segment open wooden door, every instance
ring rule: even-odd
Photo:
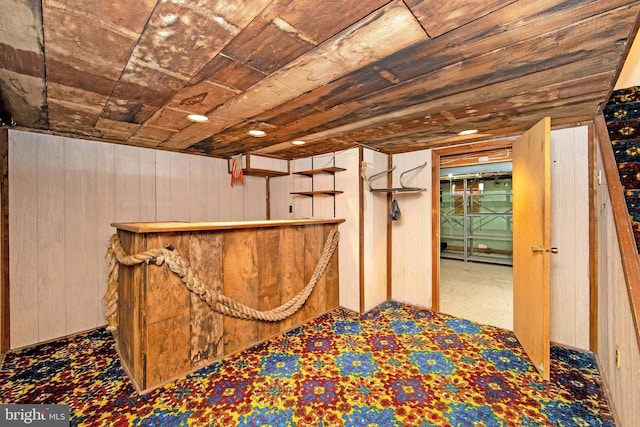
[[[549,380],[550,348],[550,161],[550,118],[546,117],[513,143],[513,177],[512,181],[513,199],[513,254],[514,332],[526,352],[544,379]]]

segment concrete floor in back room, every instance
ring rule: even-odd
[[[481,324],[495,326],[510,330],[513,330],[513,290],[512,267],[495,264],[462,261],[442,258],[440,276],[440,311],[452,315],[474,321]]]

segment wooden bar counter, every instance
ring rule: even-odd
[[[116,334],[118,350],[126,369],[140,391],[148,390],[228,355],[251,346],[303,323],[338,306],[338,255],[336,249],[324,274],[302,308],[289,318],[276,322],[239,319],[214,312],[200,297],[189,291],[181,280],[166,265],[144,264],[133,266],[121,265],[118,283],[118,325]],[[343,219],[297,220],[188,223],[184,222],[140,223],[113,223],[123,247],[130,255],[171,244],[188,262],[198,277],[208,286],[241,303],[259,310],[270,310],[290,300],[308,283],[322,253],[327,236]]]

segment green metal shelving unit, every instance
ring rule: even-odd
[[[497,174],[493,177],[482,176],[442,177],[440,183],[441,196],[440,213],[441,257],[472,261],[512,265],[512,218],[511,175]]]

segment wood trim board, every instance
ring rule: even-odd
[[[365,298],[364,294],[365,290],[365,278],[364,276],[365,266],[363,250],[365,242],[364,229],[364,189],[365,181],[359,178],[359,192],[358,196],[359,200],[358,202],[359,210],[359,263],[359,310],[361,314],[365,312]],[[363,147],[359,147],[358,150],[359,159],[358,164],[360,174],[363,172],[362,169],[364,161],[364,151]]]
[[[298,226],[318,224],[335,224],[344,222],[344,219],[297,219],[295,220],[274,220],[264,221],[260,220],[250,221],[227,221],[205,222],[183,222],[179,221],[161,222],[143,222],[121,223],[112,223],[111,226],[115,228],[137,233],[177,232],[184,231],[201,231],[246,228],[263,228],[287,226]]]
[[[8,154],[8,129],[4,128],[0,130],[0,153],[1,163],[0,167],[1,171],[0,178],[0,317],[0,354],[6,353],[10,348],[10,299],[9,266],[9,199]]]
[[[597,184],[598,186],[597,173],[597,145],[595,135],[594,124],[592,122],[588,124],[588,166],[589,172],[588,176],[589,180],[588,184],[589,192],[589,300],[589,346],[590,350],[597,354],[598,344],[598,286],[599,282],[598,253],[598,223],[597,219],[598,211]]]
[[[386,231],[387,235],[387,256],[386,260],[387,266],[387,274],[386,297],[387,301],[392,299],[392,271],[393,273],[392,262],[393,256],[392,249],[393,247],[392,242],[393,242],[392,238],[393,232],[392,221],[389,215],[387,215],[387,227]],[[387,193],[387,212],[390,212],[393,197],[391,193]],[[392,174],[387,174],[387,188],[393,188],[393,179]],[[393,155],[389,155],[387,158],[388,162],[387,167],[390,170],[393,166]]]

